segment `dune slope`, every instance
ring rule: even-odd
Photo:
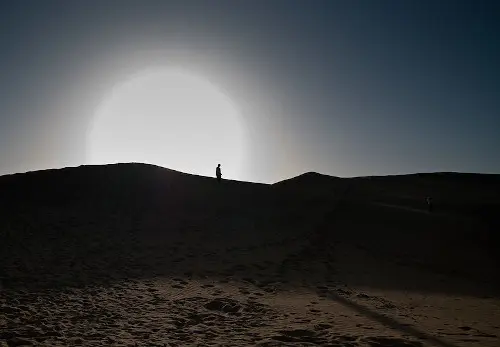
[[[496,210],[499,179],[495,176],[426,175],[344,179],[311,173],[271,185],[215,180],[143,164],[120,164],[41,171],[0,177],[2,217],[0,243],[0,346],[236,346],[498,346],[500,342],[500,305],[495,246]],[[429,214],[421,200],[431,193],[435,200],[435,212]]]

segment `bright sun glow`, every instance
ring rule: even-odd
[[[186,71],[177,69],[161,69],[147,72],[134,76],[124,83],[115,87],[110,94],[101,104],[96,113],[94,122],[88,134],[88,160],[90,164],[101,164],[123,162],[138,162],[149,163],[185,172],[209,176],[214,176],[216,164],[221,164],[223,176],[230,179],[239,179],[245,155],[245,134],[241,116],[232,101],[212,84]]]

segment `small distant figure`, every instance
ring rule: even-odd
[[[221,168],[221,164],[218,164],[218,165],[216,169],[216,175],[218,183],[220,183],[222,179]]]
[[[430,213],[432,213],[433,209],[433,207],[432,198],[428,196],[429,197],[426,197],[427,206],[429,214]]]

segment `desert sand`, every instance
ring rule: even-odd
[[[356,346],[418,347],[500,346],[500,301],[498,241],[498,209],[500,201],[500,177],[492,175],[432,174],[343,179],[311,173],[271,185],[212,179],[141,164],[119,164],[40,171],[0,177],[0,228],[0,346]],[[425,197],[431,195],[436,206],[431,214],[426,210]]]

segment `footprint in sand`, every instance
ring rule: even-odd
[[[347,335],[337,335],[331,340],[336,343],[340,343],[344,346],[345,345],[351,345],[358,340],[358,337]]]
[[[173,278],[173,281],[178,282],[178,284],[184,286],[188,285],[188,281],[187,283],[185,280],[178,278]]]
[[[379,306],[380,309],[395,309],[396,307],[396,306],[390,303],[386,302]]]
[[[250,284],[254,284],[254,285],[258,282],[252,278],[246,277],[244,277],[243,276],[242,281],[250,283]]]
[[[204,307],[209,310],[214,311],[218,311],[226,313],[235,314],[239,312],[242,308],[239,302],[238,301],[227,298],[216,298],[205,304]]]
[[[348,296],[352,295],[352,292],[351,292],[347,290],[342,289],[338,289],[336,290],[338,294]]]
[[[362,340],[366,341],[372,347],[421,347],[424,345],[420,342],[416,341],[411,341],[397,338],[383,337],[369,337]]]
[[[360,293],[356,295],[357,298],[366,299],[370,299],[371,297],[363,293]]]
[[[283,330],[278,332],[282,335],[273,336],[272,339],[283,342],[307,343],[320,344],[324,344],[328,342],[315,332],[310,330],[302,329],[296,329],[294,330]]]
[[[314,326],[315,330],[319,331],[326,330],[332,327],[332,325],[328,324],[320,323],[322,324],[318,324]]]

